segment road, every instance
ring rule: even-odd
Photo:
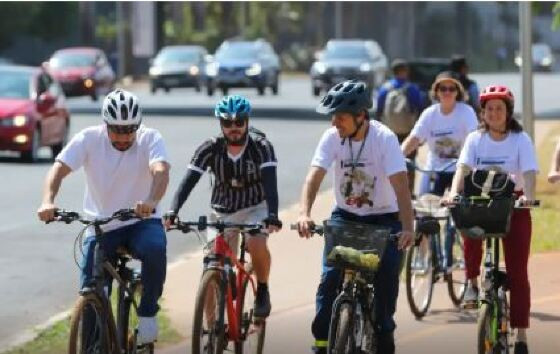
[[[78,270],[74,262],[73,242],[79,227],[56,224],[45,226],[36,219],[35,212],[40,202],[43,179],[52,162],[49,151],[43,150],[44,159],[34,165],[20,163],[14,155],[8,153],[0,155],[1,196],[0,233],[2,244],[0,251],[0,299],[0,350],[9,344],[30,337],[32,327],[43,323],[52,316],[69,308],[76,296]],[[261,119],[254,117],[253,124],[266,132],[275,145],[279,161],[279,183],[281,208],[296,203],[315,146],[322,132],[328,125],[328,121],[291,119]],[[212,117],[179,117],[147,116],[145,123],[160,130],[166,141],[172,166],[170,188],[162,204],[167,206],[195,147],[207,137],[217,133],[217,125]],[[283,107],[314,107],[318,99],[312,97],[309,82],[304,78],[291,78],[282,84],[280,97],[267,96],[258,97],[254,91],[240,90],[251,98],[254,106],[279,105]],[[153,97],[146,89],[140,86],[138,90],[140,98],[148,105],[190,105],[213,106],[217,96],[211,99],[187,89],[173,91],[168,96],[160,92]],[[560,104],[552,95],[554,91],[546,88],[560,85],[560,77],[553,75],[536,75],[535,85],[537,113],[560,111]],[[82,201],[84,178],[82,171],[69,176],[64,182],[57,203],[65,208],[80,210]],[[194,218],[208,210],[210,186],[208,177],[201,181],[191,197],[192,203],[184,208],[182,216],[186,218]],[[168,236],[170,263],[197,247],[197,243],[178,234]],[[72,118],[72,133],[99,122],[98,116],[74,114]],[[492,82],[515,83],[517,79],[512,75],[476,75],[476,79],[483,85]],[[94,105],[87,98],[69,99],[71,106]],[[323,188],[330,187],[330,178]]]

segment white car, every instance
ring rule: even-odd
[[[555,58],[550,46],[545,43],[534,43],[532,46],[532,53],[533,69],[537,71],[551,71],[553,68],[555,62]],[[520,68],[522,64],[522,59],[519,53],[517,53],[515,59],[515,64]]]

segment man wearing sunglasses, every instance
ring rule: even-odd
[[[273,147],[262,133],[248,127],[251,108],[249,101],[240,96],[225,96],[215,107],[215,117],[219,119],[222,135],[209,139],[197,148],[185,175],[174,197],[170,212],[166,213],[165,222],[167,229],[172,225],[180,209],[204,172],[210,170],[214,178],[211,200],[212,213],[209,220],[239,223],[255,223],[264,222],[270,232],[281,230],[282,224],[278,217],[278,201],[276,167],[277,162]],[[271,260],[267,244],[267,234],[247,236],[246,243],[256,275],[258,283],[254,313],[255,317],[267,317],[271,309],[268,282]],[[225,233],[232,250],[237,251],[238,233],[233,230]]]
[[[110,216],[119,209],[135,207],[136,214],[142,218],[124,222],[115,220],[102,228],[105,233],[102,245],[109,259],[116,259],[116,249],[123,246],[136,258],[142,262],[142,280],[144,289],[138,309],[139,320],[138,329],[138,344],[153,342],[157,339],[158,330],[155,316],[159,309],[157,302],[162,293],[166,274],[166,238],[161,219],[160,209],[158,205],[166,190],[169,178],[169,164],[163,140],[159,132],[141,125],[142,113],[137,97],[129,92],[117,89],[108,94],[104,101],[102,112],[104,124],[87,128],[76,134],[56,158],[53,166],[45,179],[42,205],[37,212],[41,221],[51,221],[54,217],[54,212],[57,208],[54,202],[62,181],[68,174],[83,167],[87,186],[84,199],[84,213],[92,219]],[[84,256],[81,262],[81,289],[88,287],[92,278],[95,245],[96,241],[91,228],[87,232],[83,244]]]

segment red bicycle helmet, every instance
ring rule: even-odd
[[[488,100],[495,99],[502,99],[509,103],[512,107],[514,103],[514,98],[512,93],[506,86],[498,85],[490,85],[483,89],[479,96],[481,105]]]

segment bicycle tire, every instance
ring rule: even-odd
[[[353,343],[352,327],[353,309],[352,303],[345,301],[336,307],[332,315],[330,328],[329,331],[327,353],[330,354],[353,354],[355,350],[355,343]]]
[[[71,316],[70,329],[68,345],[68,354],[91,353],[106,353],[119,354],[120,350],[115,324],[113,318],[112,313],[109,308],[104,321],[102,314],[106,309],[98,295],[92,293],[88,293],[79,297],[73,309]],[[95,322],[95,327],[86,334],[84,331],[83,320],[85,311],[94,316],[89,322]]]
[[[428,310],[431,303],[434,284],[434,256],[430,238],[431,236],[427,237],[423,236],[420,242],[416,242],[407,252],[405,272],[406,280],[406,292],[409,305],[411,311],[418,320],[424,317]],[[414,282],[416,275],[425,275],[426,290],[419,302],[415,298],[415,288],[412,283]],[[420,253],[421,241],[428,241],[427,253],[422,264],[423,269],[416,274],[413,275],[414,267],[418,268],[418,263],[412,264],[418,261],[416,258]]]
[[[478,354],[494,354],[494,339],[492,339],[493,323],[494,319],[493,318],[493,306],[492,306],[484,302],[481,306],[477,323],[477,337],[478,341],[477,346],[478,350]]]
[[[121,346],[124,350],[125,354],[148,353],[153,352],[153,343],[144,345],[139,348],[136,345],[135,331],[138,325],[138,316],[135,310],[130,311],[133,308],[132,299],[119,299],[117,307],[117,328],[119,332],[119,338],[121,338]],[[141,299],[143,288],[141,281],[137,279],[130,284],[130,289],[133,297],[137,304],[139,304]],[[124,296],[124,292],[118,296]]]
[[[455,238],[452,249],[453,260],[451,270],[447,275],[447,284],[449,296],[453,304],[458,308],[462,303],[467,286],[467,280],[465,266],[466,268],[466,262],[464,256],[464,246],[462,237],[459,232],[455,232]]]
[[[192,338],[192,354],[222,354],[227,345],[227,342],[225,330],[226,326],[225,321],[225,288],[222,284],[222,278],[221,271],[212,269],[204,272],[197,294],[195,304],[195,312],[193,321]],[[207,306],[212,307],[214,311],[213,318],[208,318],[205,310]],[[202,343],[203,335],[208,335],[208,341],[206,345]],[[212,328],[203,328],[208,326],[208,322],[212,322]],[[215,302],[209,302],[207,305],[207,300]]]
[[[237,309],[238,327],[242,331],[246,331],[246,336],[244,340],[235,343],[235,354],[263,354],[266,332],[266,319],[259,319],[257,324],[252,314],[254,299],[254,295],[250,283],[249,277],[245,277],[242,287],[238,293],[237,303]]]

